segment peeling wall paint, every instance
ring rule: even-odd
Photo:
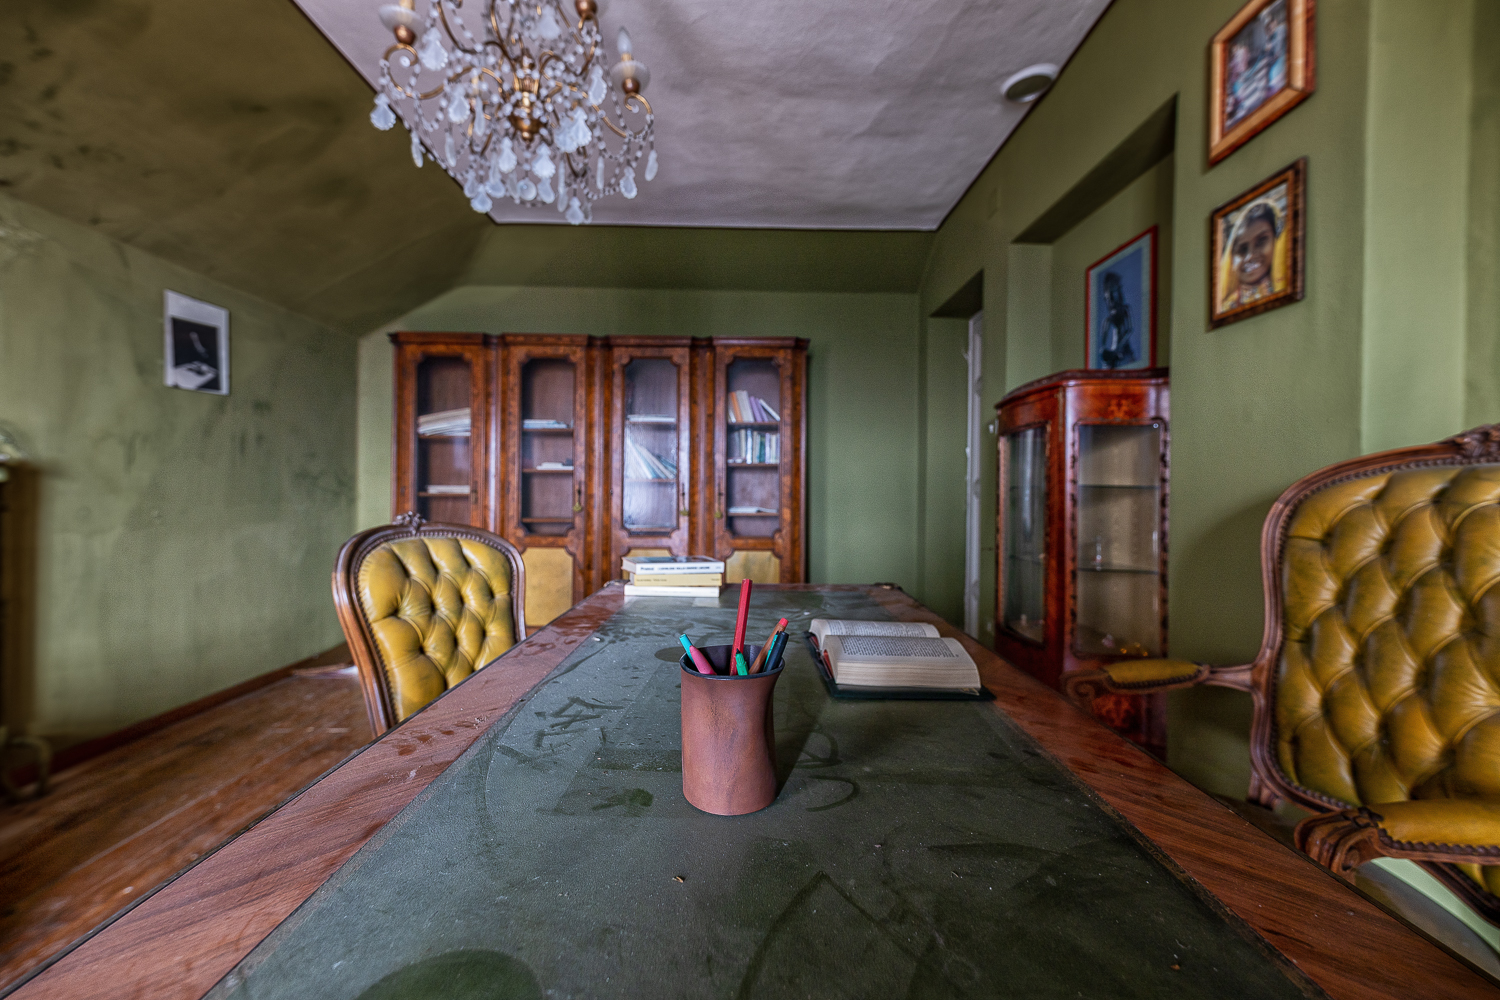
[[[337,546],[349,535],[354,503],[354,338],[0,194],[0,421],[18,430],[40,471],[36,646],[30,682],[35,704],[7,709],[30,719],[32,731],[66,742],[119,728],[332,646],[341,639],[327,584]],[[230,309],[233,392],[226,398],[163,386],[162,297],[167,287]]]

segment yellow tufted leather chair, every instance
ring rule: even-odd
[[[340,622],[359,671],[372,728],[377,737],[525,638],[523,565],[517,549],[500,537],[470,526],[426,522],[410,511],[391,524],[356,534],[340,549],[333,577],[333,591]]]
[[[1247,690],[1253,698],[1251,799],[1269,807],[1283,798],[1318,813],[1297,826],[1296,843],[1314,859],[1347,878],[1363,862],[1383,855],[1418,860],[1490,921],[1500,923],[1500,426],[1494,424],[1430,445],[1385,452],[1339,463],[1304,478],[1285,491],[1266,518],[1261,545],[1266,627],[1259,655],[1251,664],[1223,668],[1172,660],[1127,661],[1070,676],[1065,689],[1080,705],[1105,692],[1166,690],[1202,683]]]

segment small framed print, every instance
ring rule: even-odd
[[[1216,164],[1314,92],[1315,82],[1314,36],[1314,0],[1250,0],[1214,37],[1210,45],[1209,163]]]
[[[223,395],[229,394],[229,314],[226,309],[171,291],[165,291],[165,384],[170,387]]]
[[[1210,327],[1217,327],[1301,300],[1304,295],[1304,227],[1307,160],[1305,156],[1210,214]]]
[[[1086,368],[1094,369],[1130,370],[1154,367],[1156,350],[1156,255],[1157,227],[1153,226],[1089,267],[1086,273]]]

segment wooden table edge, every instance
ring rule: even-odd
[[[620,584],[613,582],[510,651],[491,667],[477,672],[420,713],[357,752],[274,811],[5,994],[27,1000],[84,996],[199,999],[493,725],[517,709],[541,681],[625,603]],[[1414,996],[1493,996],[1496,988],[1468,966],[1408,928],[1338,879],[1277,842],[1128,742],[1079,712],[1059,695],[1005,662],[898,589],[876,586],[792,584],[764,589],[866,592],[896,618],[931,622],[967,647],[997,700],[993,704],[1136,829],[1164,856],[1335,1000]]]

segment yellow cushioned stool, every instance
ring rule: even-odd
[[[373,732],[377,735],[405,719],[524,638],[523,569],[518,550],[499,536],[468,526],[425,522],[418,514],[408,512],[395,523],[362,532],[344,544],[338,556],[332,583],[340,621],[360,674]]]

